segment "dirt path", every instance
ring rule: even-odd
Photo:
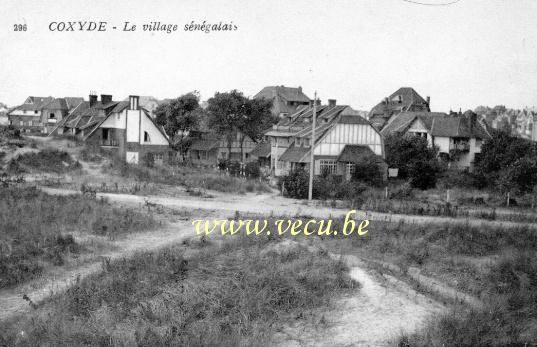
[[[146,199],[154,203],[173,208],[190,208],[228,212],[232,214],[237,211],[242,213],[281,216],[310,216],[314,218],[333,218],[345,216],[348,210],[343,209],[313,206],[304,205],[304,201],[285,198],[275,194],[247,195],[218,195],[210,199],[205,199],[191,196],[177,197],[147,196],[124,194],[98,193],[98,197],[105,197],[112,201],[130,204],[144,204]],[[482,219],[469,219],[429,216],[421,216],[375,212],[358,210],[355,216],[356,219],[366,219],[379,221],[398,222],[421,224],[437,223],[466,224],[474,226],[484,226],[509,227],[523,225],[537,229],[537,225],[532,223],[522,223],[502,221],[493,221]],[[79,193],[72,190],[53,188],[42,188],[46,193],[61,195]]]
[[[338,299],[333,308],[322,314],[323,323],[299,320],[289,325],[280,333],[276,337],[276,344],[281,347],[310,346],[386,346],[395,340],[403,332],[413,332],[420,328],[428,318],[445,310],[445,306],[417,292],[407,284],[387,274],[375,274],[373,270],[366,270],[367,266],[359,259],[353,256],[345,256],[344,260],[350,268],[350,276],[361,285],[357,292]]]
[[[8,290],[0,290],[0,321],[29,311],[30,307],[28,303],[21,298],[24,294],[28,295],[36,304],[54,294],[60,293],[65,290],[75,282],[77,277],[82,278],[102,270],[101,259],[106,258],[115,259],[123,257],[127,257],[138,251],[156,250],[160,248],[165,247],[191,237],[193,235],[191,222],[180,222],[171,224],[160,230],[131,234],[120,240],[109,242],[115,250],[106,253],[97,258],[95,261],[61,273],[61,275],[43,279],[42,281],[36,281]]]

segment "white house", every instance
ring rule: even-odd
[[[271,143],[271,163],[275,176],[283,175],[298,167],[302,167],[309,170],[310,154],[313,146],[314,162],[314,172],[317,176],[322,173],[341,175],[349,178],[353,171],[356,164],[365,159],[365,156],[373,156],[381,162],[384,157],[384,143],[381,135],[369,122],[360,116],[351,107],[344,105],[336,105],[336,100],[329,100],[329,105],[317,105],[315,138],[312,139],[312,126],[313,106],[309,107],[298,112],[283,120],[271,130],[266,133]]]
[[[136,164],[141,162],[144,157],[149,154],[153,156],[155,163],[162,164],[171,153],[170,144],[168,138],[160,127],[155,124],[149,112],[139,105],[139,97],[131,95],[128,101],[118,102],[107,115],[89,128],[86,135],[84,136],[84,140],[99,144],[102,148],[116,152],[122,158],[128,162]]]
[[[482,143],[491,137],[491,136],[485,124],[480,120],[476,114],[469,110],[462,114],[448,115],[444,113],[424,112],[402,112],[392,117],[380,133],[384,136],[394,133],[411,134],[415,136],[420,136],[426,138],[430,146],[437,146],[439,150],[439,156],[448,161],[457,167],[466,168],[472,167],[476,157],[480,154]]]

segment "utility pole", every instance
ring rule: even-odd
[[[317,94],[315,90],[314,97],[313,105],[312,122],[312,130],[310,144],[310,162],[309,179],[308,202],[310,205],[312,201],[313,186],[314,166],[314,151],[316,120],[316,112]]]

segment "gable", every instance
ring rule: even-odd
[[[141,142],[144,143],[144,133],[146,132],[149,136],[151,145],[169,145],[169,142],[167,138],[146,113],[142,111],[142,117],[141,124],[142,128],[141,135]]]
[[[411,124],[407,131],[410,132],[428,132],[428,130],[423,123],[419,118],[416,118]]]

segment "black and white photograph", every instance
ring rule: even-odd
[[[68,0],[0,0],[0,347],[152,346],[221,347],[440,347],[537,346],[537,0],[528,0]]]

